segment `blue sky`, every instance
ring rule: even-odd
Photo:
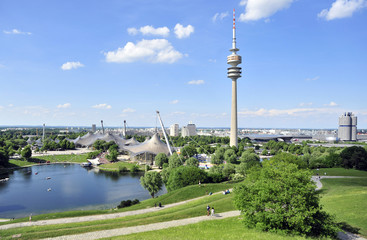
[[[238,127],[261,128],[337,128],[338,116],[347,111],[353,111],[358,117],[358,128],[367,128],[367,98],[364,92],[367,78],[367,0],[213,0],[162,0],[58,1],[1,0],[0,5],[0,125],[19,125],[88,126],[103,119],[106,126],[121,126],[125,119],[129,126],[156,126],[155,110],[159,110],[166,127],[176,122],[182,126],[191,121],[200,127],[230,127],[231,80],[227,78],[226,58],[230,53],[232,38],[232,9],[236,8],[238,54],[242,56],[243,77],[238,80]]]

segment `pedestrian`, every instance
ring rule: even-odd
[[[207,216],[211,215],[210,214],[210,207],[211,206],[207,205]]]
[[[215,215],[215,211],[213,206],[211,209],[211,216],[214,216]]]
[[[201,187],[201,181],[199,179],[199,187]]]
[[[30,214],[29,218],[29,222],[33,221],[32,220],[32,214]]]

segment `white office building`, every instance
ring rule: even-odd
[[[174,124],[170,126],[170,136],[175,136],[173,137],[179,136],[179,126],[178,124]]]

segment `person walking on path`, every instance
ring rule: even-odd
[[[215,211],[213,206],[211,209],[211,216],[213,217],[215,215]]]
[[[207,216],[211,215],[210,214],[210,206],[208,204],[207,209]]]
[[[33,221],[32,220],[32,214],[30,214],[29,218],[29,222]]]

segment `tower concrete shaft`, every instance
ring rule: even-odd
[[[228,68],[228,75],[227,75],[232,81],[232,91],[231,114],[231,119],[230,142],[230,146],[236,146],[236,148],[238,144],[237,137],[238,128],[237,117],[237,79],[241,77],[241,67],[237,66],[242,62],[242,58],[236,52],[240,50],[236,47],[236,41],[235,14],[235,10],[233,10],[233,30],[232,49],[229,50],[233,53],[227,57],[227,64],[231,65],[232,66]]]

